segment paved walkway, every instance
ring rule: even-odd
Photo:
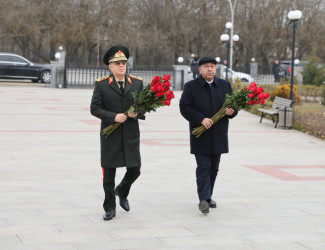
[[[171,107],[160,108],[157,113],[150,113],[145,121],[141,121],[142,174],[133,186],[129,198],[131,210],[128,214],[118,206],[115,220],[106,222],[102,220],[103,210],[102,174],[99,163],[99,120],[90,115],[89,108],[92,89],[49,89],[40,84],[0,84],[0,249],[196,249],[259,249],[325,249],[325,142],[297,131],[274,129],[272,123],[267,120],[260,125],[258,117],[242,110],[230,125],[230,153],[221,157],[221,168],[216,183],[214,196],[219,208],[210,210],[210,214],[204,215],[199,212],[195,180],[195,159],[189,152],[189,140],[188,123],[179,115],[178,104],[181,92],[177,92]],[[119,169],[117,180],[123,176],[125,170]]]

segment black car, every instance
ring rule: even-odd
[[[39,81],[43,83],[51,83],[51,68],[49,65],[45,65],[33,63],[23,57],[16,54],[0,52],[0,78],[5,79],[29,79],[35,83]]]
[[[291,68],[291,61],[280,61],[279,66],[279,76],[282,77],[286,78],[290,77],[290,72],[292,72],[288,69]],[[300,61],[299,62],[297,65],[295,62],[295,69],[296,67],[303,68],[304,68],[304,64],[305,60],[304,62]]]
[[[280,61],[279,66],[279,75],[280,77],[284,77],[286,78],[290,75],[290,71],[289,73],[288,69],[291,65],[291,61]]]

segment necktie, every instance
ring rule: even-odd
[[[118,81],[119,86],[120,84],[120,89],[122,93],[123,94],[124,94],[123,81]]]

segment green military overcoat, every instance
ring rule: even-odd
[[[129,118],[123,123],[113,132],[106,138],[102,133],[103,129],[109,125],[113,124],[116,114],[126,112],[134,102],[132,92],[140,92],[143,88],[143,84],[142,79],[128,74],[125,78],[124,94],[123,95],[113,75],[108,75],[96,80],[90,107],[92,115],[101,119],[100,139],[101,147],[101,167],[106,168],[129,167],[137,167],[141,166],[140,147],[140,135],[138,119],[144,119],[144,112],[138,114],[137,118]]]

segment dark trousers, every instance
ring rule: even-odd
[[[105,194],[105,199],[103,205],[105,212],[109,210],[113,210],[116,208],[115,195],[114,188],[115,190],[115,180],[116,168],[103,168],[103,186]],[[127,198],[128,195],[132,184],[139,176],[140,174],[140,167],[134,167],[130,168],[127,168],[127,170],[121,182],[116,188],[121,198]]]
[[[221,154],[215,155],[211,155],[195,154],[196,159],[197,163],[196,174],[197,190],[200,202],[201,201],[205,200],[210,201],[212,196],[215,181],[218,173]]]
[[[193,72],[193,79],[197,79],[195,78],[199,77],[199,72],[198,71],[196,72],[197,71]]]

